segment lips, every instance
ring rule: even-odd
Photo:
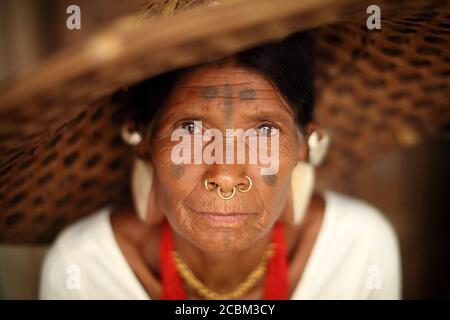
[[[228,215],[214,214],[202,213],[203,216],[208,219],[213,221],[220,222],[235,222],[243,220],[247,218],[248,218],[249,214],[226,214]]]
[[[235,212],[229,213],[207,212],[203,212],[195,210],[196,209],[189,208],[191,211],[197,214],[210,221],[221,223],[232,223],[242,221],[248,218],[253,214],[251,213],[247,213]]]

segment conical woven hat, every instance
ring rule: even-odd
[[[345,174],[395,148],[416,144],[424,137],[438,134],[450,119],[449,101],[450,55],[449,44],[450,14],[448,1],[378,1],[382,14],[381,31],[366,30],[368,1],[350,0],[229,0],[225,1],[151,1],[147,11],[152,18],[132,17],[119,20],[78,47],[65,50],[14,81],[4,85],[0,93],[0,242],[46,242],[51,240],[60,229],[75,219],[93,212],[103,205],[127,199],[131,152],[122,142],[119,133],[120,114],[112,96],[114,92],[146,78],[177,68],[215,59],[261,44],[277,40],[296,31],[311,30],[317,42],[317,101],[315,118],[331,134],[332,144],[330,152],[319,174]]]

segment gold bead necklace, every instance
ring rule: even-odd
[[[275,243],[270,243],[258,265],[246,278],[242,283],[237,286],[238,287],[230,292],[224,293],[215,292],[208,288],[202,281],[198,279],[184,262],[176,251],[172,251],[172,256],[176,267],[180,275],[186,282],[193,289],[201,296],[207,299],[214,300],[218,300],[239,299],[245,295],[264,275],[266,273],[268,261],[271,258],[275,251]]]

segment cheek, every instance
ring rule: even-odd
[[[171,159],[171,151],[173,147],[171,143],[162,143],[155,146],[153,150],[153,160],[155,176],[155,184],[157,187],[158,192],[161,197],[174,200],[184,200],[192,190],[192,181],[197,181],[202,174],[202,170],[198,167],[200,166],[180,164],[175,164]]]
[[[271,212],[271,215],[278,215],[284,208],[290,192],[290,176],[293,168],[297,162],[297,158],[295,152],[296,149],[289,143],[280,143],[279,162],[279,168],[276,174],[270,175],[262,175],[259,167],[255,167],[253,173],[255,177],[258,177],[258,190],[261,195],[261,198],[264,203],[264,207]]]
[[[275,186],[278,179],[278,174],[274,174],[272,175],[264,175],[262,176],[263,182],[267,185],[271,187]]]
[[[264,205],[265,210],[272,216],[276,216],[282,212],[284,208],[289,195],[290,185],[290,170],[287,170],[287,168],[280,168],[279,172],[274,175],[259,175],[258,182],[258,191]],[[259,173],[259,170],[256,172]]]
[[[175,179],[179,180],[180,178],[181,180],[185,173],[185,166],[183,165],[179,165],[171,163],[170,168],[170,176]]]
[[[175,165],[170,160],[164,162],[160,161],[156,167],[154,184],[155,196],[158,200],[157,205],[161,211],[168,217],[171,217],[179,222],[186,217],[180,213],[184,212],[184,209],[186,201],[195,191],[194,189],[198,187],[194,182],[200,180],[203,173],[199,165]]]
[[[207,169],[207,165],[189,164],[174,164],[171,158],[171,153],[175,143],[168,141],[160,141],[154,144],[152,149],[155,177],[154,184],[157,185],[157,197],[164,211],[173,211],[182,206],[183,202],[191,196],[198,193],[194,189],[199,186],[199,181],[202,181],[204,174]],[[278,156],[279,162],[277,173],[270,175],[262,175],[261,165],[248,165],[247,170],[248,174],[253,177],[257,194],[253,200],[262,205],[270,216],[278,215],[284,209],[286,201],[288,197],[290,188],[290,176],[292,169],[297,161],[296,149],[292,142],[292,139],[280,139]]]

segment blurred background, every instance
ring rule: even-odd
[[[331,189],[366,200],[383,211],[396,228],[401,244],[403,276],[403,298],[408,299],[446,299],[450,298],[450,145],[450,123],[440,136],[426,140],[416,146],[381,155],[374,162],[365,164],[344,178],[321,174],[319,168],[317,189]],[[133,0],[129,1],[109,0],[84,1],[46,0],[1,0],[0,5],[0,84],[5,83],[16,75],[24,72],[62,48],[75,45],[104,26],[116,17],[134,12],[142,6],[143,1]],[[36,298],[41,261],[46,249],[46,245],[12,245],[0,243],[0,299],[25,299]],[[82,8],[82,30],[68,30],[65,26],[67,17],[66,8],[74,3]]]

